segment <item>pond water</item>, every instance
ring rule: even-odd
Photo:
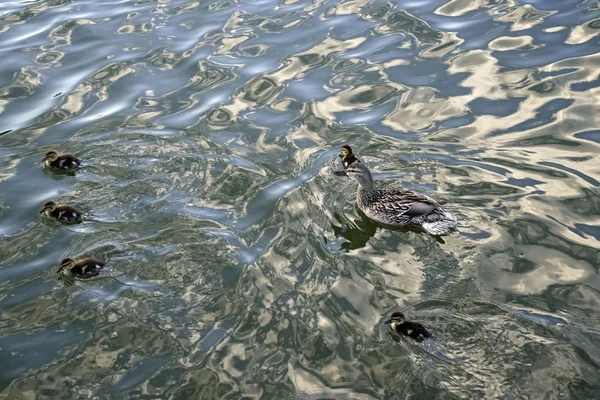
[[[376,1],[116,0],[14,0],[0,5],[0,399],[442,399],[592,399],[600,392],[600,151],[600,5],[597,1],[449,0]],[[368,164],[382,187],[402,185],[447,200],[447,209],[459,217],[459,231],[440,239],[412,230],[388,230],[369,221],[355,206],[356,184],[331,173],[341,166],[336,154],[346,142]],[[107,267],[94,280],[67,282],[55,274],[61,258],[89,256],[107,261]],[[421,344],[390,334],[384,321],[397,310],[429,327],[436,339]],[[64,226],[39,217],[45,200],[71,203],[86,212],[84,224]],[[42,168],[41,160],[48,149],[79,155],[87,165],[74,175],[57,175]]]

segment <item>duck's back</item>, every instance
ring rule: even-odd
[[[424,340],[433,336],[424,326],[418,323],[407,321],[400,325],[396,328],[400,333],[411,338],[412,339],[421,342]]]
[[[97,260],[89,258],[87,258],[78,261],[73,268],[72,271],[75,275],[82,277],[90,277],[97,276],[105,264]]]
[[[367,215],[371,217],[388,223],[405,224],[409,223],[412,218],[424,216],[430,214],[441,207],[436,201],[429,197],[413,191],[399,188],[381,189],[376,190],[369,196],[362,196],[362,207]]]
[[[74,156],[70,154],[60,154],[56,160],[47,164],[49,167],[60,170],[70,170],[75,169],[81,166],[81,160]]]
[[[395,188],[391,189],[380,189],[373,191],[369,196],[359,195],[359,205],[368,217],[382,223],[394,226],[418,225],[423,227],[428,233],[439,235],[445,234],[452,230],[456,225],[457,221],[455,216],[444,211],[441,205],[435,200],[430,197],[412,190],[408,190],[400,188]]]
[[[82,213],[74,207],[66,204],[61,204],[56,207],[52,214],[55,218],[68,221],[79,221],[82,217]]]

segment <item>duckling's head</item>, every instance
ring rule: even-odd
[[[341,147],[341,152],[339,155],[340,158],[343,158],[349,155],[353,154],[351,147],[349,145],[345,145]]]
[[[345,172],[347,176],[353,179],[358,182],[360,186],[368,188],[372,187],[373,183],[372,176],[369,169],[363,164],[358,162],[354,162],[348,166]]]
[[[405,318],[403,313],[401,312],[394,312],[387,321],[384,322],[387,324],[391,324],[394,329],[396,325],[400,325],[404,323],[405,322]]]
[[[59,267],[56,272],[56,273],[60,273],[66,270],[68,270],[67,271],[73,267],[74,263],[75,263],[73,259],[69,258],[65,258],[60,262]]]
[[[57,152],[53,150],[48,150],[50,151],[46,152],[44,160],[46,161],[53,162],[57,160],[58,158],[58,154]]]
[[[43,209],[39,212],[42,213],[43,213],[47,211],[50,212],[54,211],[56,208],[56,204],[54,201],[48,200],[50,201],[46,201],[43,205]]]

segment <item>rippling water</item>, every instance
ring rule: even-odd
[[[600,391],[600,203],[599,122],[600,108],[600,5],[595,1],[450,0],[401,2],[320,0],[261,1],[42,0],[1,2],[0,10],[0,399],[66,399],[335,398],[339,399],[434,398],[592,399]],[[460,216],[460,231],[441,240],[417,232],[385,230],[367,220],[354,206],[355,185],[332,174],[340,145],[350,142],[384,185],[402,184],[449,200],[448,209]],[[95,279],[66,286],[54,273],[60,258],[94,256],[111,266]],[[382,321],[394,310],[402,310],[434,331],[437,341],[422,345],[390,335]],[[88,213],[85,224],[63,227],[40,219],[38,212],[46,199],[70,202]],[[51,148],[80,155],[88,165],[74,176],[49,174],[40,167],[43,153]]]

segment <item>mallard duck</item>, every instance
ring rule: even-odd
[[[44,162],[46,166],[52,169],[64,171],[73,171],[81,166],[81,160],[70,154],[59,154],[53,150],[49,150],[45,155]]]
[[[446,235],[457,227],[457,218],[452,214],[444,210],[439,202],[423,194],[410,190],[401,188],[377,189],[374,184],[370,170],[364,163],[354,162],[344,171],[335,171],[335,175],[345,175],[357,181],[359,185],[357,192],[357,204],[367,217],[380,223],[393,227],[420,226],[428,233],[434,235]]]
[[[70,258],[65,258],[60,262],[59,267],[56,272],[66,276],[79,278],[80,279],[88,279],[99,274],[100,270],[104,268],[105,263],[89,258],[80,259],[76,261]]]
[[[360,161],[353,153],[352,148],[348,145],[344,145],[341,149],[341,154],[339,154],[344,169],[347,169],[350,165],[351,164],[355,162],[360,162]]]
[[[389,320],[385,321],[385,324],[390,324],[391,329],[396,332],[400,334],[408,337],[418,342],[421,342],[428,338],[434,337],[422,324],[414,322],[406,321],[403,312],[394,312],[391,316]]]
[[[56,219],[60,221],[64,221],[73,223],[82,221],[82,217],[83,213],[75,208],[67,204],[57,204],[53,201],[49,200],[43,204],[43,208],[40,213],[52,218]]]

